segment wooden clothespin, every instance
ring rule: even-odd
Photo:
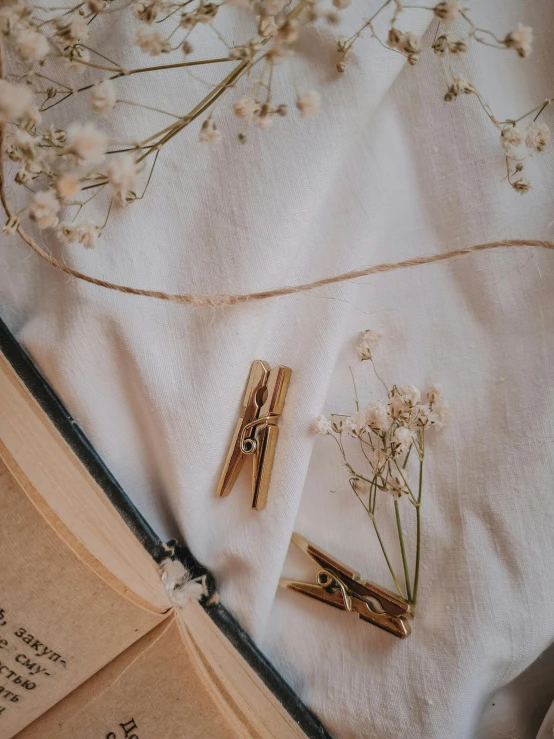
[[[271,369],[267,361],[255,360],[252,364],[242,402],[241,413],[234,432],[218,487],[217,492],[221,498],[228,495],[235,483],[246,457],[253,455],[252,495],[252,507],[258,510],[263,509],[266,505],[276,445],[279,432],[277,421],[282,412],[292,372],[290,368],[283,366],[278,366]]]
[[[356,612],[360,618],[377,626],[400,638],[405,638],[412,632],[406,617],[412,613],[411,606],[393,593],[370,582],[361,579],[360,575],[350,567],[296,533],[290,539],[311,559],[321,568],[317,574],[314,583],[304,582],[280,578],[279,585],[315,599],[332,606],[348,612]]]

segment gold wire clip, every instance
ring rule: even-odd
[[[317,574],[315,584],[280,578],[279,585],[313,598],[332,606],[348,612],[356,612],[360,618],[373,624],[400,638],[406,638],[412,631],[405,617],[412,614],[411,606],[393,593],[370,582],[363,580],[357,572],[297,533],[293,533],[291,540],[296,545],[321,568]]]
[[[253,456],[252,495],[252,507],[258,510],[265,508],[267,500],[271,473],[279,431],[277,421],[282,412],[292,372],[290,368],[283,366],[278,366],[271,369],[267,362],[260,360],[253,360],[242,401],[240,417],[236,425],[216,494],[222,497],[227,496],[234,485],[246,457]]]

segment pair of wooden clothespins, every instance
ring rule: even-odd
[[[260,511],[266,506],[271,473],[279,431],[277,421],[282,412],[292,372],[289,367],[279,366],[271,369],[267,362],[255,359],[251,367],[242,401],[240,416],[237,422],[217,490],[219,496],[224,497],[229,494],[247,457],[253,457],[252,492],[252,507]],[[391,592],[361,578],[356,571],[295,532],[291,540],[320,568],[313,582],[303,582],[281,578],[279,585],[345,611],[357,613],[360,618],[381,628],[400,638],[408,637],[411,630],[406,617],[411,614],[411,606]]]

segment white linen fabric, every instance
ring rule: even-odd
[[[554,349],[554,256],[542,250],[498,251],[411,270],[395,272],[290,297],[231,308],[197,309],[117,294],[68,279],[30,254],[22,242],[5,238],[1,258],[0,297],[2,315],[37,362],[138,507],[163,537],[180,536],[216,575],[223,600],[301,696],[338,738],[534,739],[554,695],[554,571],[552,478],[554,469]],[[296,61],[278,71],[274,100],[292,101],[295,94],[318,88],[324,101],[320,116],[300,123],[294,114],[268,132],[250,132],[246,146],[235,142],[240,127],[223,102],[216,108],[218,127],[229,134],[216,146],[196,144],[198,127],[178,137],[163,151],[145,199],[113,217],[96,250],[64,249],[65,260],[96,276],[142,287],[202,293],[241,292],[303,282],[362,266],[503,238],[554,238],[552,153],[544,153],[529,165],[536,188],[523,198],[508,187],[497,133],[473,97],[444,104],[445,72],[442,62],[426,52],[415,69],[368,38],[361,38],[343,76],[334,73],[334,34],[309,31]],[[292,530],[301,532],[386,587],[391,583],[370,523],[345,484],[345,472],[332,441],[309,434],[310,421],[321,412],[353,410],[350,364],[364,400],[381,397],[370,370],[352,353],[357,332],[370,326],[386,333],[375,354],[379,372],[389,383],[440,384],[452,409],[449,427],[429,438],[424,495],[423,563],[418,610],[410,639],[401,642],[353,617],[276,587],[280,576],[313,573],[301,555],[288,550]],[[473,5],[475,20],[503,35],[522,21],[536,28],[535,52],[528,60],[480,46],[466,55],[467,72],[500,116],[516,116],[553,93],[552,1],[487,0]],[[293,368],[293,376],[283,416],[268,505],[264,513],[250,510],[249,476],[245,473],[228,499],[217,499],[215,489],[250,364],[255,357]],[[118,95],[182,113],[205,88],[177,70],[161,84],[152,76],[118,81]],[[153,125],[144,113],[120,105],[106,126],[114,137],[134,139]],[[106,44],[132,33],[112,15]],[[361,4],[355,1],[344,15],[345,32],[355,30]],[[413,12],[408,24],[422,34],[431,14]],[[219,27],[233,37],[230,20]],[[215,70],[197,73],[213,81]],[[130,67],[142,56],[121,60]],[[54,113],[63,122],[62,105]]]

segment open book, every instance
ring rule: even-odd
[[[326,737],[330,736],[260,653],[213,593],[180,609],[172,607],[160,578],[159,562],[168,556],[168,547],[157,538],[100,461],[87,440],[4,325],[0,326],[0,739],[168,739],[248,737]],[[185,549],[181,555],[196,576],[203,571]]]

